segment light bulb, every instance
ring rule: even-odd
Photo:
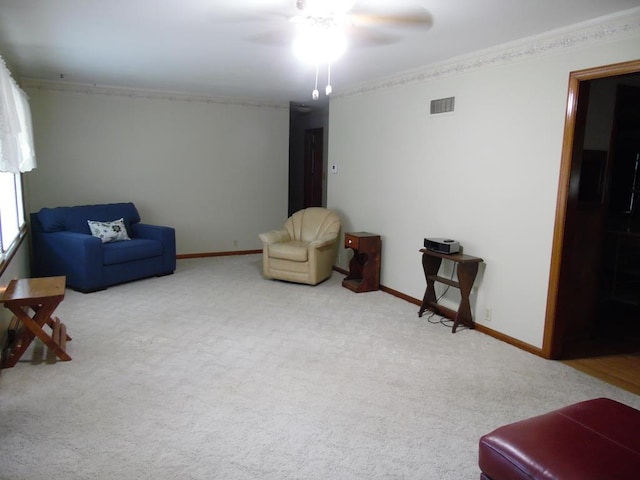
[[[318,100],[319,98],[319,93],[318,89],[314,89],[312,93],[312,99],[314,100]]]
[[[306,62],[314,64],[321,63],[329,63],[334,61],[346,52],[347,44],[346,36],[342,28],[336,26],[316,25],[310,24],[298,26],[298,34],[292,46],[297,57]]]
[[[328,97],[332,92],[332,87],[331,85],[327,85],[325,91],[325,92]]]

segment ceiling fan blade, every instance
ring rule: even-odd
[[[324,17],[322,16],[345,15],[355,6],[357,0],[296,0],[296,8],[301,12],[303,12],[307,15]]]
[[[366,29],[352,27],[347,29],[347,37],[350,46],[354,48],[364,48],[389,45],[398,42],[403,38],[400,35]]]
[[[431,14],[425,9],[420,7],[412,8],[385,7],[381,9],[377,8],[378,13],[370,13],[370,9],[356,6],[347,16],[349,20],[343,25],[349,44],[354,48],[382,46],[392,44],[402,40],[402,35],[398,32],[398,28],[411,28],[426,31],[432,26],[433,20]],[[296,25],[312,22],[314,18],[297,15],[286,17],[280,13],[266,12],[260,12],[264,19],[269,15],[274,22],[281,23],[281,28],[266,32],[254,34],[247,39],[251,42],[267,46],[283,47],[292,45],[296,35]],[[256,18],[256,15],[248,15],[247,18]]]
[[[417,28],[427,30],[433,25],[433,16],[425,9],[416,9],[411,11],[399,13],[384,13],[376,14],[352,12],[349,16],[355,26],[360,27],[385,27],[383,26]]]
[[[279,30],[256,34],[247,39],[251,42],[267,46],[274,46],[278,47],[291,46],[294,38],[292,31],[285,29]]]

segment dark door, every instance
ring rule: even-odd
[[[304,171],[304,207],[322,206],[323,192],[323,180],[324,176],[323,165],[323,128],[315,128],[305,130]]]
[[[609,337],[623,337],[628,340],[636,338],[635,346],[640,340],[640,209],[637,205],[640,201],[640,88],[628,85],[620,84],[617,89],[612,138],[610,151],[612,160],[611,186],[609,200],[609,214],[607,220],[605,258],[604,266],[605,280],[602,296],[606,303],[606,312],[599,317],[603,321],[598,326],[598,330]]]
[[[562,351],[562,356],[590,337],[595,322],[598,302],[600,259],[602,247],[602,233],[606,211],[602,201],[597,195],[585,195],[581,185],[585,179],[586,167],[592,159],[593,151],[583,150],[589,100],[590,82],[581,82],[579,87],[570,175],[571,180],[567,200],[565,226],[560,278],[558,284],[558,297],[556,326],[558,337],[562,341],[557,351]],[[605,169],[603,164],[600,170]]]
[[[640,150],[640,88],[626,85],[618,85],[617,92],[611,150],[613,159],[613,163],[609,209],[613,222],[618,229],[635,232],[640,230],[640,222],[638,204],[638,192],[640,188],[638,165]]]
[[[613,182],[613,151],[615,147],[615,127],[609,152],[584,150],[586,105],[589,99],[590,83],[598,79],[613,78],[627,80],[629,75],[640,73],[640,60],[570,73],[569,93],[558,200],[549,288],[549,297],[543,347],[543,355],[548,358],[570,358],[581,346],[591,348],[596,337],[601,337],[602,322],[619,321],[619,316],[604,305],[602,294],[608,289],[604,273],[607,269],[607,255],[611,246],[608,234],[611,229],[610,206],[618,203],[614,193],[621,181]],[[630,332],[617,328],[618,332],[623,334]]]

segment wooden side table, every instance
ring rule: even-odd
[[[478,271],[479,263],[483,261],[481,258],[458,253],[452,254],[445,254],[426,249],[421,249],[423,268],[427,285],[420,310],[417,316],[422,317],[424,311],[428,309],[453,320],[452,333],[455,333],[459,324],[463,324],[473,329],[475,325],[472,316],[469,296]],[[434,285],[436,281],[460,289],[461,300],[457,311],[442,306],[437,303]],[[443,259],[449,260],[457,264],[457,281],[444,277],[438,276],[439,269]]]
[[[11,322],[7,338],[7,345],[4,351],[5,355],[2,362],[2,368],[10,368],[14,366],[25,352],[36,336],[62,361],[67,361],[71,360],[65,349],[67,341],[71,340],[66,331],[66,326],[56,317],[51,317],[54,311],[64,298],[66,276],[12,280],[2,294],[0,302],[15,315]],[[52,330],[51,336],[43,330],[46,323]]]
[[[357,293],[379,290],[380,269],[381,259],[381,240],[379,235],[366,232],[346,232],[344,247],[353,249],[354,253],[349,265],[349,272],[342,283],[343,286]]]

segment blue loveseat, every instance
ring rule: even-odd
[[[171,274],[176,268],[175,230],[171,227],[142,224],[134,203],[114,203],[108,204],[47,208],[30,214],[32,242],[32,276],[39,277],[65,275],[67,287],[83,292],[90,292],[104,289],[109,286],[143,278]],[[92,235],[88,222],[113,222],[122,218],[129,240],[103,242],[102,238]]]

